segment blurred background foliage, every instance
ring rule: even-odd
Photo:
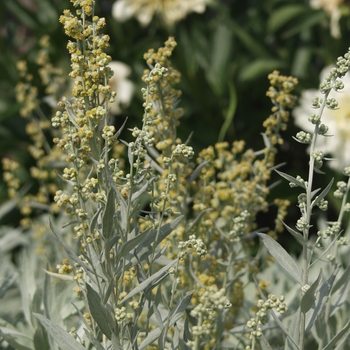
[[[190,143],[196,152],[219,141],[246,140],[247,146],[258,150],[264,147],[261,136],[262,123],[270,113],[271,106],[266,94],[268,87],[267,75],[276,68],[284,75],[292,75],[299,78],[298,93],[306,89],[318,87],[320,70],[325,66],[331,64],[341,55],[345,53],[349,45],[348,32],[350,27],[349,2],[339,0],[341,15],[339,26],[341,35],[336,38],[331,34],[330,15],[322,9],[312,8],[308,0],[213,0],[202,14],[192,13],[169,28],[163,24],[162,18],[156,17],[146,26],[142,26],[134,17],[121,23],[111,16],[114,0],[98,0],[98,16],[107,18],[106,32],[111,38],[110,54],[114,60],[123,62],[131,67],[132,72],[129,78],[134,83],[134,93],[131,103],[114,119],[119,126],[128,117],[127,127],[140,126],[143,110],[140,90],[143,85],[141,75],[146,66],[142,56],[148,49],[160,47],[170,34],[179,42],[172,59],[173,65],[183,74],[179,88],[183,91],[181,104],[185,112],[178,131],[183,142],[193,133]],[[70,0],[13,0],[2,2],[0,14],[1,27],[0,36],[0,156],[15,159],[22,165],[22,182],[30,179],[29,170],[32,161],[26,149],[30,140],[25,131],[26,121],[19,116],[20,105],[16,102],[15,87],[19,79],[15,64],[20,60],[26,60],[34,82],[40,86],[35,58],[40,48],[38,43],[43,34],[51,37],[50,57],[53,64],[69,73],[69,59],[66,47],[67,39],[58,20],[64,8],[71,8]],[[287,162],[282,171],[294,174],[306,174],[307,158],[304,146],[292,141],[297,129],[291,120],[278,157],[279,162]],[[281,195],[285,190],[285,197],[296,196],[285,183],[275,189]],[[0,202],[5,202],[7,198],[5,184],[0,180]],[[2,220],[15,224],[19,216],[13,211]],[[39,98],[46,96],[44,90],[39,90]],[[320,181],[326,185],[331,174]],[[124,138],[129,137],[126,131]]]

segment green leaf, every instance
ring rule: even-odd
[[[92,266],[95,272],[95,277],[99,278],[105,282],[107,277],[107,279],[110,277],[104,268],[104,264],[101,261],[101,255],[103,254],[98,255],[93,245],[89,244],[87,247],[88,254],[83,254],[84,256],[87,260],[90,266]]]
[[[220,344],[222,339],[224,338],[223,336],[223,332],[224,334],[226,324],[225,323],[225,315],[224,310],[218,310],[217,315],[216,332],[215,331],[216,344]]]
[[[39,7],[38,11],[36,13],[41,24],[46,27],[56,22],[57,23],[58,14],[55,6],[54,3],[49,2],[45,0],[37,0]]]
[[[12,274],[7,276],[2,282],[0,286],[0,299],[4,296],[7,290],[11,287],[18,277],[18,276],[17,272],[16,274]]]
[[[128,206],[124,198],[118,189],[113,181],[110,181],[111,185],[118,197],[120,208],[120,214],[119,227],[125,234],[126,232],[128,218],[127,209]]]
[[[47,332],[51,335],[62,350],[86,350],[86,348],[84,347],[66,331],[42,315],[34,313],[34,316],[37,317],[41,324],[43,325]]]
[[[6,233],[0,238],[0,252],[2,253],[6,252],[10,252],[17,247],[24,246],[28,244],[29,240],[28,241],[28,236],[24,234],[22,230],[18,228],[4,227],[2,227],[2,232],[6,229]]]
[[[277,30],[288,22],[295,18],[298,18],[301,14],[305,13],[305,10],[309,8],[304,5],[294,4],[290,4],[292,5],[285,5],[278,9],[273,12],[270,16],[268,20],[267,27],[267,29],[269,33],[273,33],[277,31]]]
[[[139,242],[143,242],[148,235],[150,235],[150,229],[147,229],[133,238],[128,240],[127,242],[123,244],[119,252],[118,253],[118,259],[124,257],[130,252],[137,246],[141,243]]]
[[[260,338],[259,336],[259,340],[262,350],[273,350],[271,346],[265,336],[262,334]]]
[[[192,34],[191,32],[192,40],[192,45],[194,49],[194,55],[199,66],[205,71],[209,70],[210,68],[208,49],[210,46],[208,42],[208,39],[204,32],[201,30],[196,26],[192,26]]]
[[[172,310],[169,323],[169,327],[173,326],[182,316],[183,311],[186,310],[186,309],[189,304],[193,294],[193,291],[189,293],[176,305],[176,307]],[[161,329],[158,327],[152,331],[139,345],[139,350],[141,350],[145,348],[159,337],[161,333]]]
[[[232,26],[227,21],[223,21],[218,23],[213,34],[211,47],[210,58],[210,69],[206,70],[207,79],[216,95],[221,95],[225,84],[228,78],[227,75],[227,69],[230,57],[232,46],[233,40],[233,33]]]
[[[208,212],[212,210],[212,208],[207,208],[203,210],[202,210],[191,223],[187,230],[189,231],[187,232],[191,232],[193,228],[197,227],[196,226],[200,221],[204,215]]]
[[[136,201],[145,191],[146,193],[146,191],[149,186],[154,180],[154,178],[152,178],[146,182],[141,188],[132,194],[131,201],[132,203]]]
[[[105,350],[105,349],[101,344],[93,335],[93,334],[86,329],[84,328],[85,335],[86,335],[89,340],[93,345],[96,349],[97,350]]]
[[[223,142],[228,129],[232,123],[234,118],[235,113],[237,108],[237,92],[235,87],[232,81],[229,81],[228,84],[230,97],[229,104],[228,108],[225,114],[225,120],[220,130],[219,136],[218,138],[218,142]]]
[[[33,326],[32,321],[32,304],[35,293],[37,289],[37,282],[35,277],[34,272],[36,268],[35,256],[33,254],[29,254],[29,250],[23,250],[20,256],[19,279],[19,287],[21,292],[22,304],[22,310],[25,316],[26,322],[31,326]]]
[[[350,276],[350,264],[349,264],[344,272],[341,277],[337,280],[332,289],[332,295],[341,287],[349,280]]]
[[[90,223],[90,228],[89,226],[90,232],[94,232],[95,229],[97,224],[98,219],[103,208],[103,206],[100,206],[94,215]]]
[[[209,164],[209,161],[204,161],[199,165],[198,165],[194,171],[193,171],[189,177],[188,176],[187,182],[190,183],[196,179],[200,173],[203,168],[208,164]]]
[[[172,221],[162,226],[158,235],[157,235],[158,229],[155,229],[148,233],[135,249],[131,251],[127,254],[126,258],[129,262],[126,264],[125,269],[128,269],[137,264],[145,261],[149,255],[151,255],[156,246],[166,237],[170,234],[177,225],[181,222],[184,217],[185,216],[181,215]],[[157,236],[159,238],[156,243],[155,241]]]
[[[14,199],[8,200],[2,204],[0,206],[0,220],[8,213],[16,207],[18,203],[18,199],[16,198]]]
[[[321,281],[322,277],[322,270],[321,268],[318,278],[314,281],[310,287],[303,296],[301,302],[301,307],[300,305],[301,311],[302,313],[306,314],[310,309],[313,305],[316,299],[316,295],[315,294],[318,287]]]
[[[303,19],[296,22],[296,25],[291,28],[291,29],[284,33],[283,38],[286,39],[292,36],[305,31],[316,25],[320,24],[325,19],[327,15],[326,15],[325,11],[312,11],[311,13],[305,14]]]
[[[183,58],[186,63],[186,67],[188,74],[191,78],[194,77],[195,74],[198,68],[197,62],[195,58],[194,49],[187,29],[183,26],[178,26],[179,33],[178,38],[179,42],[179,46],[187,49],[182,50],[182,52]]]
[[[106,304],[111,294],[112,290],[113,290],[115,285],[114,282],[115,282],[113,278],[111,278],[108,284],[108,286],[105,292],[105,294],[103,300],[102,299],[103,304]]]
[[[335,349],[335,347],[334,347],[338,342],[338,346],[346,340],[350,331],[350,319],[346,324],[331,340],[322,350],[328,350]]]
[[[254,56],[259,57],[269,57],[270,55],[269,51],[265,48],[257,38],[255,38],[251,35],[240,25],[234,21],[232,21],[232,25],[234,30],[234,33],[237,37],[242,43]],[[275,66],[273,69],[276,68]]]
[[[118,305],[122,305],[123,304],[135,295],[145,290],[146,289],[151,289],[153,288],[161,282],[164,278],[168,276],[169,272],[169,270],[177,261],[178,260],[174,260],[168,264],[148,278],[137,286],[127,295],[120,301]]]
[[[316,197],[314,201],[311,203],[311,207],[313,207],[317,205],[328,193],[329,192],[334,181],[334,178],[332,178],[332,179],[327,186],[320,194],[320,195]]]
[[[109,240],[113,235],[114,230],[114,226],[115,204],[115,193],[113,189],[110,189],[109,193],[108,193],[106,206],[103,212],[102,221],[102,233],[105,239],[105,240]]]
[[[282,222],[284,226],[291,235],[302,245],[304,245],[305,241],[304,237],[298,232],[289,227],[289,226],[282,221]]]
[[[297,264],[281,245],[274,240],[273,238],[266,234],[258,233],[259,236],[271,255],[272,255],[281,266],[297,283],[302,284],[302,275],[300,270]]]
[[[270,58],[259,58],[255,60],[246,64],[240,71],[239,77],[240,81],[245,82],[255,81],[258,77],[265,76],[275,69],[281,69],[285,67],[285,63],[281,60],[274,59]]]
[[[28,335],[21,332],[17,329],[11,324],[5,320],[0,318],[0,339],[2,338],[8,342],[14,349],[23,350],[32,350],[33,348],[32,340]]]
[[[86,330],[92,331],[92,329],[88,322],[77,305],[75,305],[72,301],[72,304],[75,309],[76,310],[79,317],[83,325],[84,324],[86,328]]]
[[[61,280],[68,281],[74,281],[74,277],[70,275],[61,274],[52,272],[45,269],[44,270],[46,274],[59,279]]]
[[[87,296],[90,312],[94,320],[95,320],[103,334],[111,341],[111,331],[114,327],[116,322],[113,319],[111,315],[108,311],[105,306],[102,305],[100,296],[87,282],[86,284],[87,292]]]
[[[306,190],[305,184],[304,183],[289,175],[285,173],[281,172],[277,170],[275,170],[278,174],[290,182],[291,182],[300,187]]]
[[[34,346],[35,350],[49,350],[50,348],[50,344],[48,340],[47,334],[43,326],[40,324],[37,328],[34,335]]]
[[[307,324],[305,332],[307,332],[310,330],[318,316],[321,314],[323,309],[324,309],[326,301],[328,300],[334,281],[340,269],[340,266],[338,266],[324,283],[320,287],[316,297],[315,308],[314,306],[313,311],[309,317],[308,321],[307,319]]]
[[[17,1],[6,1],[2,4],[6,6],[10,12],[12,12],[15,17],[19,19],[20,23],[24,24],[27,27],[31,29],[35,32],[40,26],[38,22],[36,20],[37,15],[34,16],[27,8],[22,5]]]
[[[297,347],[296,342],[294,339],[298,340],[300,337],[300,324],[301,312],[299,307],[296,312],[291,316],[291,320],[289,324],[287,326],[290,336],[286,338],[284,350],[298,350],[298,345]]]
[[[164,322],[162,318],[161,314],[159,310],[155,304],[153,304],[153,313],[155,316],[156,321],[158,326],[161,330],[164,328]]]
[[[322,344],[326,344],[329,342],[329,338],[327,332],[325,332],[325,328],[326,330],[328,326],[329,317],[327,321],[325,318],[326,317],[317,317],[313,325],[313,329],[315,333],[315,338],[317,338]]]
[[[84,268],[84,269],[92,280],[95,281],[94,272],[91,268],[91,267],[84,263],[73,251],[66,243],[58,232],[56,232],[54,227],[53,226],[51,219],[49,221],[50,227],[52,231],[66,251],[70,258],[74,261],[80,266]]]

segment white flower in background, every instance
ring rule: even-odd
[[[348,73],[342,80],[344,84],[344,89],[337,92],[332,90],[328,98],[335,98],[338,103],[338,107],[335,111],[325,108],[321,117],[321,122],[329,127],[327,135],[334,135],[326,137],[319,135],[317,139],[316,149],[321,151],[327,156],[334,158],[326,163],[335,170],[342,172],[346,166],[350,166],[350,74]],[[300,127],[304,131],[311,133],[314,131],[314,125],[307,120],[311,116],[318,113],[319,109],[312,108],[311,101],[315,96],[324,99],[324,95],[314,88],[303,92],[299,101],[299,106],[294,109],[293,113],[296,125]],[[320,77],[322,83],[325,77],[330,71],[331,67],[326,67],[322,72]]]
[[[140,23],[144,26],[148,25],[151,21],[154,15],[161,17],[165,24],[170,26],[184,18],[191,12],[203,13],[210,0],[117,0],[114,4],[112,10],[112,16],[119,21],[124,21],[132,17],[136,17]]]
[[[341,34],[340,31],[339,22],[341,15],[341,13],[340,8],[343,3],[343,0],[310,0],[310,6],[315,9],[323,9],[330,17],[330,23],[331,35],[336,38],[340,38]]]
[[[131,81],[127,79],[131,72],[131,68],[127,65],[121,62],[117,61],[113,61],[109,63],[109,67],[113,70],[114,74],[112,78],[110,79],[109,84],[112,90],[116,92],[116,97],[115,102],[109,105],[113,114],[120,114],[122,109],[128,106],[131,100],[133,92],[133,85]]]

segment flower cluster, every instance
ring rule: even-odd
[[[186,241],[180,241],[178,247],[180,251],[179,256],[180,259],[184,259],[183,258],[186,253],[185,250],[191,250],[195,252],[198,256],[203,257],[207,254],[207,250],[206,247],[203,242],[202,239],[197,239],[194,235],[190,235],[188,240]]]
[[[312,154],[316,161],[316,166],[321,167],[324,158],[320,152],[324,155],[334,157],[329,163],[329,166],[340,172],[350,164],[350,157],[348,153],[342,151],[350,146],[350,135],[348,131],[348,118],[349,112],[348,101],[350,94],[350,76],[347,72],[349,65],[346,53],[345,56],[338,58],[337,67],[326,67],[321,73],[320,78],[321,82],[320,89],[322,94],[327,94],[327,98],[322,98],[318,95],[320,91],[311,89],[303,92],[300,99],[300,105],[293,111],[296,125],[305,130],[300,132],[295,136],[299,141],[310,144],[315,131],[315,126],[317,126],[317,135],[327,135],[328,137],[319,137],[317,140],[318,153]],[[313,110],[321,108],[323,109],[317,113]],[[314,103],[310,106],[310,99],[313,99]],[[320,113],[322,112],[322,124]],[[338,90],[342,93],[337,94]],[[324,103],[325,108],[321,107]],[[328,136],[334,135],[333,138]]]
[[[184,1],[178,0],[117,0],[113,5],[112,14],[115,19],[120,21],[124,21],[131,17],[136,17],[140,23],[144,26],[149,24],[154,16],[157,15],[166,25],[171,26],[185,17],[191,12],[203,13],[207,4],[211,1],[209,0],[188,0]]]
[[[287,311],[287,307],[285,303],[284,304],[285,298],[283,295],[278,298],[274,294],[269,294],[268,299],[264,301],[265,300],[259,299],[256,305],[258,310],[257,311],[255,317],[250,319],[247,323],[248,328],[252,329],[250,335],[250,339],[260,338],[262,334],[261,326],[266,323],[267,319],[267,311],[274,309],[278,312],[282,314]],[[246,350],[250,349],[249,345]]]
[[[267,95],[274,102],[274,106],[272,109],[273,114],[265,121],[263,125],[266,129],[265,133],[269,138],[273,145],[282,144],[283,140],[278,132],[286,130],[288,120],[290,113],[287,109],[293,107],[297,98],[293,95],[291,93],[298,82],[296,78],[292,77],[281,76],[278,71],[275,71],[268,76],[270,82],[270,86]]]
[[[231,303],[225,295],[226,293],[224,289],[219,289],[214,285],[207,288],[202,288],[199,292],[199,302],[191,312],[191,316],[198,319],[197,325],[192,327],[193,335],[195,339],[194,341],[189,341],[187,345],[191,346],[196,342],[196,338],[204,339],[210,334],[210,330],[212,323],[215,319],[217,314],[220,310],[226,310],[231,307]]]
[[[340,38],[341,34],[339,23],[342,13],[342,6],[345,6],[343,0],[310,0],[310,6],[315,9],[323,9],[330,17],[330,27],[331,35],[336,38]]]
[[[144,100],[145,114],[152,125],[150,128],[154,135],[155,143],[156,148],[169,158],[171,149],[176,140],[176,128],[179,123],[179,119],[183,113],[182,109],[177,106],[178,100],[181,94],[180,90],[175,90],[174,85],[178,83],[180,79],[180,74],[177,70],[173,69],[170,63],[169,58],[177,44],[173,37],[169,37],[169,39],[165,42],[163,47],[156,52],[152,49],[147,52],[144,57],[150,69],[144,71],[142,79],[147,85],[147,88],[142,89]]]

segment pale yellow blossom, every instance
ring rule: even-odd
[[[339,38],[341,35],[339,24],[339,21],[341,17],[341,12],[340,8],[343,3],[343,0],[310,0],[310,6],[315,9],[323,9],[330,17],[330,25],[331,35],[336,38]]]
[[[338,103],[338,108],[334,110],[325,108],[321,117],[321,122],[329,127],[327,135],[333,135],[332,137],[328,136],[319,136],[317,140],[317,149],[321,151],[326,155],[333,157],[335,159],[328,162],[329,166],[336,170],[341,171],[346,167],[350,165],[350,152],[346,151],[350,149],[350,89],[350,77],[349,73],[342,79],[345,87],[338,92],[331,91],[329,98],[335,98]],[[296,125],[300,127],[304,131],[312,133],[314,129],[314,125],[308,121],[308,118],[320,111],[312,108],[311,102],[312,98],[316,97],[325,98],[317,89],[310,89],[303,92],[300,98],[300,105],[295,109],[293,113]],[[326,67],[321,74],[321,83],[325,77],[329,72],[331,67]]]
[[[144,26],[148,25],[151,21],[154,15],[156,15],[162,19],[166,25],[170,26],[186,17],[190,12],[203,13],[210,0],[135,0],[118,0],[113,4],[112,14],[114,18],[120,21],[124,21],[132,17],[136,17],[140,23]]]
[[[117,61],[113,61],[109,63],[109,67],[113,70],[114,74],[113,77],[109,80],[109,84],[112,90],[116,92],[115,102],[111,103],[109,106],[113,114],[120,114],[122,109],[128,106],[131,100],[133,93],[134,88],[132,82],[126,78],[131,74],[131,68],[124,63]]]

